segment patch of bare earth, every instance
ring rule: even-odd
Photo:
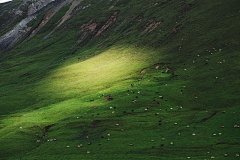
[[[174,28],[173,29],[169,36],[167,37],[171,37],[173,34],[177,33],[180,28],[181,28],[182,24],[180,24]]]
[[[159,22],[154,22],[153,20],[149,20],[149,21],[144,28],[145,28],[143,32],[141,33],[143,34],[147,32],[149,33],[152,32],[156,27],[157,29],[157,26],[161,24],[163,21],[164,20],[157,21]]]
[[[145,67],[144,69],[142,69],[140,73],[144,73],[146,69]]]
[[[54,31],[52,31],[41,40],[42,41],[47,38],[59,27],[68,19],[72,16],[70,15],[75,7],[83,0],[79,0],[77,1],[73,1],[72,4],[69,9],[61,19],[61,22],[52,30]]]
[[[107,10],[111,10],[113,7],[114,9],[114,7],[119,0],[114,1],[116,2]]]
[[[112,16],[108,18],[108,19],[102,27],[98,30],[97,31],[97,26],[101,24],[99,23],[97,23],[93,22],[94,18],[90,20],[90,21],[86,23],[81,26],[81,31],[82,35],[80,39],[77,41],[73,47],[75,47],[80,43],[91,33],[96,33],[89,41],[96,37],[105,32],[105,33],[110,30],[109,26],[115,21],[116,21],[117,17],[117,16],[119,13],[119,11],[115,11],[112,15]],[[78,34],[80,34],[79,32]]]
[[[107,21],[97,33],[94,37],[95,37],[99,36],[104,30],[106,30],[115,20],[116,22],[117,16],[118,15],[120,11],[115,11],[111,17],[110,18],[109,17]]]

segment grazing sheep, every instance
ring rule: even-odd
[[[216,136],[216,134],[213,134],[213,136]]]
[[[112,107],[109,108],[112,109]]]
[[[90,151],[87,151],[87,154],[90,154]]]
[[[215,159],[215,157],[213,156],[211,156],[211,159]]]
[[[180,133],[177,134],[180,135]]]
[[[187,159],[190,159],[190,157],[187,157]]]
[[[189,127],[189,125],[186,126]]]
[[[22,127],[19,128],[22,129]]]
[[[169,143],[172,145],[173,145],[173,142]]]
[[[76,118],[79,119],[79,117]]]
[[[162,138],[162,141],[166,140],[164,139],[166,138]]]
[[[119,124],[116,124],[116,126],[119,126]]]
[[[195,133],[191,134],[194,136],[195,136]]]
[[[66,147],[69,148],[69,146]]]
[[[239,157],[239,154],[236,154],[236,157]]]
[[[107,135],[110,136],[110,134]]]
[[[225,157],[227,157],[227,154],[224,154]]]
[[[221,127],[224,128],[224,126]]]
[[[130,146],[133,146],[133,144],[130,144]]]
[[[176,125],[177,125],[177,123],[173,123]]]
[[[222,133],[219,133],[219,135],[222,135]]]
[[[152,143],[154,140],[151,140]]]

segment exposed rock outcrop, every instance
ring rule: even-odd
[[[4,51],[6,51],[12,48],[14,44],[29,32],[31,28],[27,26],[28,23],[35,18],[41,13],[47,9],[47,8],[51,7],[51,9],[46,12],[43,19],[39,24],[37,28],[35,28],[29,36],[22,42],[20,44],[24,43],[26,41],[35,35],[50,19],[59,9],[68,4],[74,1],[75,0],[57,0],[53,1],[49,0],[42,0],[38,1],[30,0],[23,0],[23,2],[17,7],[19,8],[22,6],[26,5],[30,2],[31,2],[28,8],[28,12],[29,16],[25,18],[12,29],[0,37],[0,53]],[[20,11],[16,9],[16,11],[14,10],[15,15],[16,14],[21,14],[21,11]],[[82,0],[77,0],[80,1],[73,4],[80,4],[78,3]],[[65,18],[62,22],[70,17]]]

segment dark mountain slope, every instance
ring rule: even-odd
[[[118,0],[85,0],[73,1],[57,0],[43,10],[34,18],[26,24],[30,29],[13,44],[8,51],[3,51],[0,61],[0,140],[1,144],[0,153],[2,159],[13,159],[17,158],[32,159],[187,159],[208,159],[212,158],[221,159],[237,159],[239,155],[239,93],[239,31],[237,27],[240,21],[239,1],[235,0],[228,1],[184,0],[179,1],[169,0],[150,1]]]

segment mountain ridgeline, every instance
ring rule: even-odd
[[[0,159],[153,159],[239,159],[240,134],[240,99],[239,88],[240,31],[238,27],[240,23],[240,0],[234,0],[86,0],[16,0],[0,4],[0,145]]]

